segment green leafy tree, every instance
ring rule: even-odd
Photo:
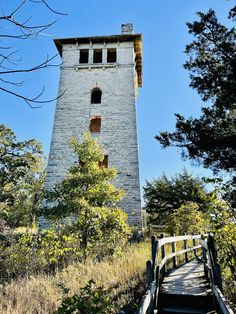
[[[198,12],[199,21],[187,24],[189,31],[195,38],[192,43],[186,46],[186,54],[190,57],[184,66],[190,73],[191,87],[197,90],[204,102],[208,102],[208,106],[202,108],[202,115],[198,118],[184,118],[181,114],[176,114],[177,121],[175,131],[171,133],[166,131],[159,134],[156,138],[164,148],[171,146],[179,147],[183,149],[183,155],[193,160],[201,162],[206,167],[210,167],[216,172],[220,170],[231,171],[235,169],[236,161],[236,130],[235,126],[236,82],[236,32],[235,27],[228,28],[219,22],[214,11],[210,9],[206,14]],[[236,6],[231,11],[229,17],[231,19],[235,18]]]
[[[151,221],[159,224],[163,224],[167,221],[169,216],[174,213],[177,209],[186,204],[190,202],[196,203],[198,206],[200,211],[205,212],[207,211],[212,201],[212,194],[207,192],[205,187],[205,183],[201,179],[195,178],[189,173],[185,169],[183,172],[178,174],[174,177],[168,178],[165,174],[151,182],[146,181],[146,185],[144,188],[144,193],[145,207],[149,215]]]
[[[42,151],[41,145],[35,140],[21,141],[17,141],[15,134],[12,130],[3,125],[0,125],[0,217],[8,222],[9,226],[16,226],[24,224],[33,223],[36,218],[36,214],[39,210],[41,200],[44,175]]]
[[[194,234],[205,233],[209,230],[210,226],[209,222],[209,218],[208,214],[199,211],[199,206],[195,203],[190,202],[183,205],[172,213],[169,217],[166,224],[167,226],[166,231],[170,234],[182,235],[186,233],[187,234]]]
[[[86,259],[88,252],[94,251],[94,246],[97,253],[101,250],[106,253],[112,254],[125,240],[130,228],[126,223],[126,214],[120,209],[116,205],[124,195],[124,191],[117,189],[110,181],[116,176],[117,172],[115,168],[107,168],[102,165],[104,154],[100,148],[96,140],[91,137],[90,134],[86,133],[83,141],[80,145],[75,137],[71,140],[71,144],[78,158],[77,163],[69,169],[66,178],[56,186],[53,190],[46,193],[47,205],[44,210],[44,215],[54,221],[58,221],[64,218],[72,217],[72,224],[71,228],[81,233],[81,245]],[[101,242],[101,246],[97,245]]]

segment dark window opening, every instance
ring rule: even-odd
[[[99,167],[102,168],[103,167],[108,168],[108,155],[104,155],[104,157],[103,161],[99,162]]]
[[[95,89],[92,91],[91,98],[91,103],[94,104],[100,104],[101,102],[102,91],[99,89]]]
[[[116,49],[108,49],[107,52],[107,63],[115,63],[116,61],[117,56],[116,51]]]
[[[81,50],[80,51],[80,61],[78,62],[83,63],[88,63],[89,54],[89,50],[87,49],[83,49]]]
[[[101,128],[101,117],[94,117],[96,118],[92,118],[90,121],[90,132],[100,132]]]
[[[93,63],[102,63],[102,49],[95,49],[93,52]]]

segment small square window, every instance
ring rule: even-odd
[[[79,62],[82,63],[88,63],[89,51],[88,49],[81,49],[80,52],[80,58]]]
[[[95,49],[93,52],[93,63],[102,63],[102,49]]]
[[[90,122],[90,132],[100,132],[101,130],[101,117],[95,117],[91,119]]]
[[[115,63],[117,58],[117,56],[116,49],[111,48],[113,49],[108,49],[107,52],[107,63]]]

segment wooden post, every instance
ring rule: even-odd
[[[205,248],[202,246],[202,256],[204,264],[204,274],[207,279],[209,279],[208,272],[206,266],[207,260],[207,256]],[[201,234],[201,239],[204,240],[204,236],[202,235]]]
[[[188,254],[189,253],[185,252],[185,261],[187,264],[188,260]],[[187,240],[184,240],[184,249],[187,249]],[[186,236],[186,233],[185,234]]]
[[[173,268],[176,268],[177,266],[177,257],[175,256],[172,258]],[[172,242],[172,253],[176,253],[176,242],[174,242],[176,241]],[[175,237],[175,234],[173,234],[173,237]]]
[[[192,243],[193,243],[193,247],[197,246],[196,245],[196,240],[197,239],[193,238]],[[192,250],[194,251],[194,255],[196,259],[197,257],[197,253],[196,249]],[[193,234],[193,236],[194,236],[194,235]]]
[[[155,249],[156,244],[155,246],[156,238],[157,237],[153,236],[151,238],[151,252],[152,256],[151,254],[152,262],[153,262],[155,258],[155,252],[156,254]]]
[[[152,252],[151,255],[152,253],[151,259],[152,257],[152,280],[154,280],[156,275],[156,264],[158,249],[158,242],[155,236],[152,236],[151,241],[151,248]]]
[[[158,303],[158,297],[159,291],[160,281],[159,266],[157,266],[156,269],[156,292],[154,302],[154,309],[157,309]]]
[[[152,280],[152,263],[149,259],[146,263],[147,275],[147,285],[149,286],[151,284]]]
[[[163,260],[165,257],[165,246],[164,244],[161,248],[161,256]],[[164,276],[167,270],[166,267],[166,265],[164,265],[162,269],[163,269],[163,276]],[[160,238],[164,238],[164,234],[161,234]]]
[[[212,254],[213,260],[215,264],[217,261],[217,252],[216,248],[215,241],[214,237],[212,235],[208,235],[208,240],[207,238],[208,246]]]

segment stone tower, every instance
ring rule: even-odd
[[[138,151],[136,120],[136,109],[135,104],[138,88],[142,86],[142,34],[133,34],[133,24],[123,24],[121,35],[71,38],[58,39],[54,40],[62,59],[59,93],[66,92],[57,102],[45,185],[45,189],[51,189],[55,183],[63,179],[68,169],[75,161],[75,157],[69,144],[70,137],[75,136],[81,141],[82,133],[89,130],[99,141],[106,153],[104,161],[110,167],[115,166],[118,170],[118,175],[114,181],[116,186],[125,190],[126,195],[119,205],[128,215],[128,222],[132,225],[141,227],[141,208]],[[40,227],[42,228],[44,223],[42,218]]]

